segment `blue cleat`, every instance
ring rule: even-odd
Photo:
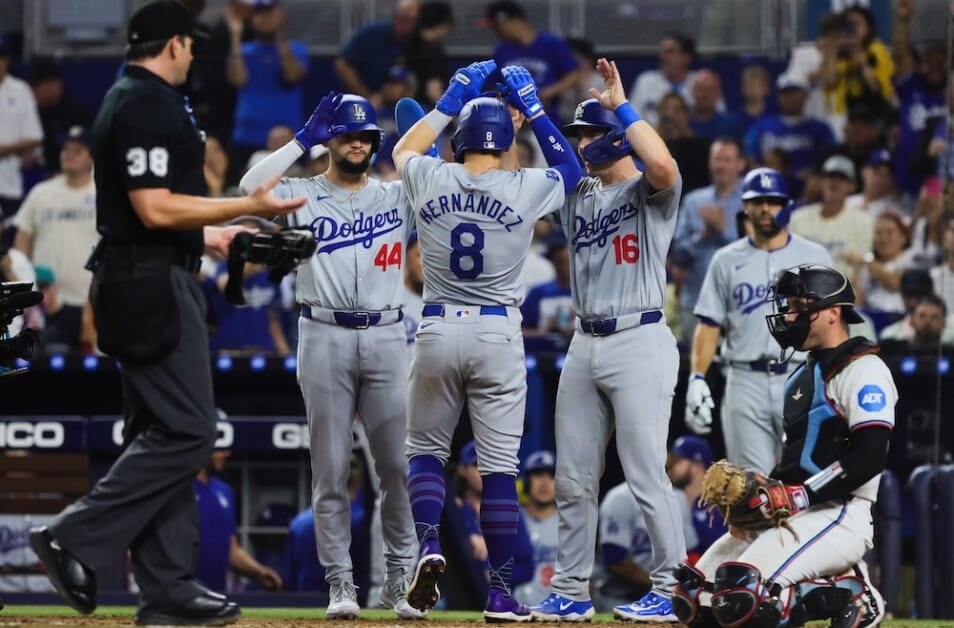
[[[595,613],[591,600],[581,601],[575,601],[552,592],[548,597],[538,604],[530,607],[531,613],[536,621],[560,622],[564,621],[571,622],[590,622]]]
[[[679,621],[674,613],[669,599],[661,596],[651,591],[639,600],[627,605],[616,606],[613,611],[614,617],[626,621],[649,622],[675,622]]]

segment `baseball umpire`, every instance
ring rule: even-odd
[[[768,306],[766,295],[771,281],[780,270],[802,263],[832,263],[825,248],[789,232],[787,226],[792,203],[783,176],[773,169],[757,168],[744,177],[742,195],[743,209],[752,224],[753,234],[720,248],[715,254],[706,273],[694,311],[700,322],[694,333],[690,356],[691,372],[686,398],[686,425],[696,434],[708,434],[711,430],[713,400],[705,377],[720,342],[720,331],[724,328],[724,341],[720,350],[727,371],[721,418],[728,459],[734,463],[764,472],[773,468],[781,445],[782,425],[781,412],[784,375],[804,360],[804,354],[797,353],[786,361],[779,361],[779,347],[764,325],[762,315]]]
[[[228,623],[238,618],[239,608],[219,594],[210,591],[192,577],[198,542],[197,517],[193,479],[210,455],[217,434],[203,296],[194,277],[203,248],[225,254],[239,228],[207,227],[242,215],[280,215],[301,206],[306,199],[281,200],[271,197],[266,184],[244,198],[204,199],[204,142],[187,102],[173,87],[184,82],[191,62],[194,37],[199,35],[185,7],[175,0],[159,0],[141,7],[129,19],[126,69],[107,94],[92,130],[96,166],[97,223],[102,239],[90,264],[96,268],[90,292],[102,349],[121,360],[125,421],[123,453],[90,493],[63,511],[48,527],[30,531],[30,542],[58,592],[78,611],[90,614],[96,607],[96,569],[122,557],[128,547],[141,593],[137,624],[193,624]]]
[[[742,469],[736,477],[754,490],[741,490],[736,506],[726,510],[718,499],[730,491],[725,478],[716,481],[709,475],[724,463],[716,463],[707,473],[701,498],[718,506],[728,518],[730,530],[702,555],[695,568],[683,565],[673,605],[681,622],[696,628],[723,626],[776,627],[785,616],[787,625],[801,625],[807,620],[833,618],[831,625],[836,628],[877,625],[885,613],[879,593],[868,583],[862,562],[873,541],[872,506],[876,500],[895,419],[896,387],[888,367],[877,354],[878,348],[861,337],[849,338],[848,324],[861,321],[854,309],[855,294],[848,278],[830,266],[807,264],[781,271],[770,289],[776,312],[765,317],[769,331],[782,347],[809,351],[806,362],[797,366],[784,387],[785,443],[780,462],[767,477]]]

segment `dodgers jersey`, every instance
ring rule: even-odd
[[[308,199],[304,206],[288,216],[289,226],[308,228],[313,232],[317,243],[316,253],[297,271],[296,298],[299,303],[346,311],[379,311],[400,308],[404,303],[403,267],[405,242],[414,222],[403,188],[399,182],[383,182],[369,177],[365,186],[353,192],[333,184],[323,175],[309,178],[283,178],[273,190],[274,195],[281,198],[304,197]]]
[[[675,230],[682,186],[681,174],[670,188],[652,193],[648,182],[643,176],[605,187],[597,177],[583,178],[560,212],[562,226],[569,239],[570,248],[571,286],[574,310],[581,319],[610,318],[664,307],[666,292],[666,258]]]
[[[628,485],[624,482],[609,490],[606,494],[599,508],[599,538],[598,543],[602,552],[603,546],[611,545],[625,551],[625,557],[631,560],[648,574],[652,571],[652,545],[644,516]],[[603,564],[605,580],[599,589],[606,595],[627,596],[636,586],[611,573],[608,565]],[[672,533],[679,534],[682,530],[677,530]]]
[[[522,517],[526,524],[534,554],[534,566],[533,579],[529,582],[522,585],[514,591],[514,596],[522,602],[535,604],[546,597],[550,592],[551,580],[554,574],[558,548],[558,528],[559,518],[556,513],[542,520],[535,518],[524,511]]]
[[[402,174],[405,189],[415,214],[425,278],[423,295],[425,303],[519,306],[525,295],[523,267],[531,243],[535,221],[558,210],[563,204],[565,195],[562,177],[556,169],[493,170],[479,174],[470,174],[462,165],[424,156],[416,156],[407,161]]]
[[[753,361],[776,357],[779,353],[780,347],[769,331],[765,316],[774,312],[772,303],[767,300],[769,289],[779,271],[808,263],[831,265],[830,255],[825,247],[790,233],[787,243],[779,249],[768,251],[756,247],[748,237],[740,239],[719,249],[713,257],[703,283],[697,303],[693,311],[696,316],[708,320],[725,329],[721,354],[727,361]],[[804,353],[797,353],[793,360],[804,361]]]

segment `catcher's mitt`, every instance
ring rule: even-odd
[[[757,472],[734,465],[723,459],[713,464],[704,476],[700,501],[703,505],[708,505],[711,514],[714,508],[719,510],[727,524],[748,531],[758,531],[774,527],[787,526],[788,518],[807,507],[807,497],[802,486],[787,487],[784,483]]]

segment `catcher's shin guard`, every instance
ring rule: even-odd
[[[834,618],[833,625],[857,626],[857,617],[841,616],[841,612],[849,607],[856,608],[855,603],[864,592],[865,584],[860,578],[853,576],[844,576],[833,579],[815,580],[800,583],[794,586],[794,601],[789,614],[789,624],[795,626],[814,620]]]
[[[714,591],[711,602],[713,615],[723,628],[777,628],[781,620],[781,603],[777,596],[777,585],[771,588],[764,583],[758,569],[751,565],[739,562],[727,562],[720,565],[715,572]]]
[[[696,620],[700,618],[699,594],[703,591],[713,592],[712,583],[706,582],[703,573],[691,565],[683,563],[674,571],[677,583],[673,590],[671,602],[674,613],[683,624],[697,627]],[[713,618],[711,623],[713,627],[718,625]],[[698,624],[698,628],[704,628],[705,624]],[[704,613],[711,618],[711,613]]]

